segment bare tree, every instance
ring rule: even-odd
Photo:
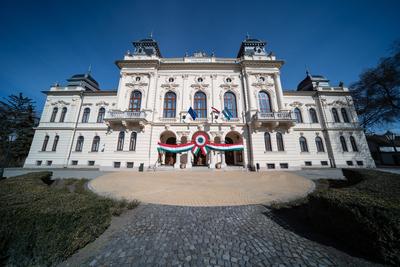
[[[400,121],[400,42],[397,42],[394,47],[390,56],[381,59],[377,66],[366,70],[360,75],[360,80],[350,86],[351,91],[355,102],[355,106],[360,118],[361,126],[366,130],[370,129],[374,126],[382,124],[392,123]]]

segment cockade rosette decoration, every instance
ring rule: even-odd
[[[169,144],[164,144],[159,142],[157,148],[159,152],[166,151],[166,152],[175,153],[185,152],[191,150],[196,156],[200,150],[203,155],[206,155],[209,150],[224,151],[239,151],[243,150],[243,143],[231,144],[217,144],[210,141],[207,134],[203,132],[199,132],[194,134],[190,143],[173,145]]]

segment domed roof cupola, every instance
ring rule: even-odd
[[[249,35],[247,35],[245,40],[243,41],[241,45],[238,53],[237,58],[240,58],[244,56],[266,56],[265,45],[266,47],[266,42],[258,39],[252,38],[251,39]]]
[[[162,56],[159,49],[158,43],[153,39],[152,34],[150,34],[149,38],[147,38],[137,41],[133,42],[133,45],[135,49],[133,53],[133,55],[153,56],[154,55],[161,58]]]

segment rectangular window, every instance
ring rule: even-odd
[[[346,161],[347,165],[349,166],[353,166],[353,161]]]
[[[357,161],[357,165],[359,166],[363,166],[363,164],[364,166],[363,161]]]
[[[49,159],[46,163],[47,166],[51,166],[52,165],[52,161],[50,160]]]
[[[275,164],[272,163],[268,163],[267,166],[268,169],[275,169]]]
[[[42,165],[42,161],[41,160],[37,160],[36,163],[37,166],[41,166]]]
[[[324,166],[328,166],[328,162],[326,161],[321,161],[321,165]]]
[[[120,168],[121,164],[121,162],[114,162],[114,168]]]
[[[305,166],[312,166],[312,162],[310,161],[305,161]]]
[[[88,161],[88,166],[94,166],[95,162],[96,161]]]
[[[72,160],[72,165],[74,166],[78,165],[78,161],[76,160]]]
[[[288,169],[288,163],[280,163],[280,168],[283,169]]]
[[[127,168],[133,168],[134,164],[133,162],[127,162],[126,165]]]

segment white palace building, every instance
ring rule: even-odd
[[[246,38],[241,44],[238,54],[233,58],[221,58],[203,53],[196,53],[192,56],[186,55],[182,58],[163,58],[156,40],[150,38],[133,42],[134,53],[127,52],[122,60],[117,60],[116,64],[120,70],[118,90],[100,90],[99,85],[89,73],[71,76],[66,86],[55,85],[43,93],[47,96],[40,123],[36,129],[33,141],[24,168],[98,168],[102,170],[137,170],[206,168],[268,170],[332,167],[374,167],[364,134],[359,125],[352,98],[347,88],[342,85],[332,87],[326,77],[307,74],[304,80],[299,83],[296,91],[284,91],[281,86],[280,69],[284,62],[265,50],[266,43],[257,39]],[[187,113],[191,107],[193,112]]]

